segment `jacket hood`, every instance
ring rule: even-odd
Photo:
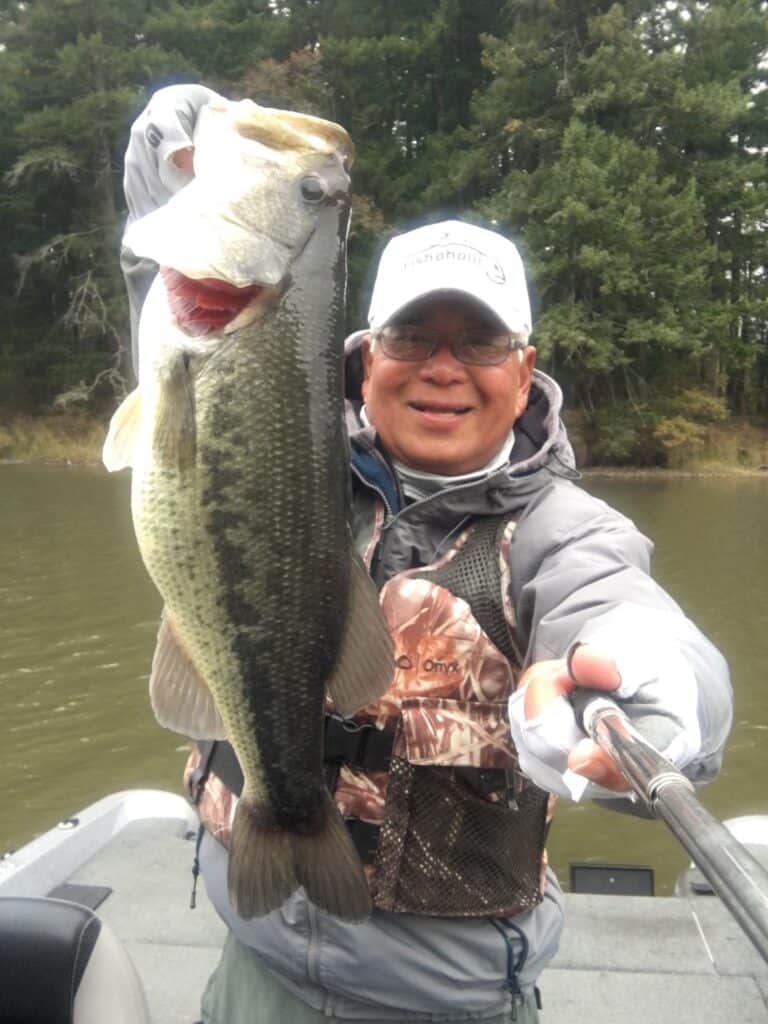
[[[496,485],[503,476],[518,480],[531,475],[542,469],[547,469],[554,475],[573,479],[578,477],[573,451],[560,416],[562,405],[562,392],[557,382],[542,371],[534,369],[529,401],[525,411],[515,424],[515,442],[508,465],[490,476]],[[358,330],[345,340],[345,389],[347,412],[347,427],[352,444],[370,450],[376,443],[375,428],[362,426],[359,414],[362,402],[361,388],[363,377],[361,350],[362,340],[368,331]]]

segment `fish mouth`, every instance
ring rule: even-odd
[[[238,317],[266,290],[264,286],[256,284],[238,287],[218,278],[191,278],[172,268],[163,266],[160,270],[167,292],[170,309],[180,328],[189,335],[196,337],[206,336],[222,330]]]

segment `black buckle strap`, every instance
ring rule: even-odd
[[[193,797],[195,804],[199,801],[208,773],[213,772],[223,782],[232,793],[239,797],[242,791],[244,782],[243,774],[233,748],[229,742],[223,740],[210,743],[211,749],[206,751],[210,741],[198,741],[198,748],[203,756],[197,770],[193,775],[191,782],[196,789],[196,793]]]
[[[393,733],[384,731],[371,724],[361,724],[337,715],[327,715],[325,722],[325,740],[324,761],[333,764],[347,764],[355,771],[387,771],[389,766],[394,737]]]
[[[325,727],[324,765],[326,785],[332,794],[335,790],[341,766],[347,765],[355,771],[386,771],[389,767],[394,737],[392,732],[385,732],[370,724],[361,724],[337,715],[326,715]]]
[[[195,806],[199,803],[207,777],[211,769],[211,763],[218,741],[198,741],[197,745],[200,757],[197,767],[192,774],[188,782],[190,798]]]
[[[347,764],[355,771],[388,771],[394,737],[392,733],[383,731],[370,724],[360,724],[336,715],[325,715],[325,754],[326,782],[333,792],[341,764]],[[191,797],[196,804],[199,800],[208,774],[212,771],[237,797],[241,794],[243,786],[243,774],[232,746],[226,741],[201,741],[197,743],[201,754],[201,760],[190,781]]]

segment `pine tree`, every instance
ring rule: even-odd
[[[10,97],[14,118],[2,156],[4,201],[13,212],[8,238],[18,271],[7,279],[20,293],[23,319],[9,339],[11,361],[4,366],[7,395],[35,407],[81,381],[86,388],[101,380],[108,395],[111,386],[122,389],[121,353],[126,341],[125,297],[117,259],[122,222],[121,161],[131,117],[143,99],[143,83],[174,69],[195,72],[180,56],[145,43],[137,31],[146,6],[134,0],[116,6],[107,0],[33,0],[15,7],[3,26],[4,53],[0,69],[0,90]]]

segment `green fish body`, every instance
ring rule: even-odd
[[[361,920],[371,911],[367,884],[345,826],[325,786],[323,771],[323,713],[326,691],[345,714],[380,696],[392,678],[391,646],[372,583],[351,544],[348,523],[348,447],[343,425],[342,338],[348,194],[344,139],[338,126],[251,106],[259,152],[274,147],[278,161],[246,164],[258,182],[250,191],[228,196],[228,212],[234,209],[251,231],[256,223],[265,266],[238,241],[229,264],[222,244],[212,268],[196,265],[191,275],[183,254],[166,263],[182,274],[181,302],[172,285],[180,275],[161,274],[147,300],[141,321],[142,374],[139,388],[116,413],[105,448],[107,465],[133,465],[132,514],[142,558],[166,603],[150,683],[153,706],[161,723],[193,737],[227,736],[237,753],[245,780],[233,825],[230,861],[230,896],[240,916],[267,914],[301,885],[315,904],[347,920]],[[211,296],[201,278],[221,280],[253,297],[248,308],[223,329],[192,337],[183,329],[191,295]],[[245,134],[246,155],[253,156],[252,140]]]

